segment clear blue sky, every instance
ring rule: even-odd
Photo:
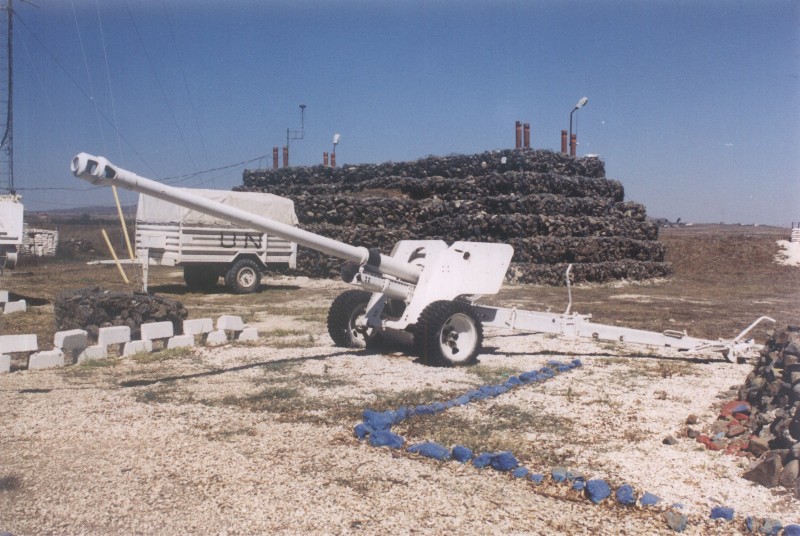
[[[609,177],[623,181],[627,198],[646,204],[650,215],[699,222],[730,222],[786,225],[800,218],[800,3],[795,0],[615,0],[490,1],[354,0],[35,0],[38,8],[15,0],[15,183],[30,211],[113,203],[109,189],[91,190],[69,173],[69,159],[80,150],[108,156],[111,161],[150,178],[174,177],[268,155],[260,164],[270,167],[272,147],[285,145],[286,129],[300,129],[300,104],[306,104],[305,139],[291,142],[292,165],[319,164],[335,132],[342,133],[337,155],[338,164],[411,160],[423,157],[514,147],[514,121],[531,123],[533,147],[557,150],[573,105],[585,95],[590,103],[575,114],[580,154],[600,154]],[[178,185],[228,189],[240,183],[243,165],[186,179]],[[135,203],[135,196],[127,193],[122,202]]]

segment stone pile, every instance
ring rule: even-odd
[[[752,452],[760,455],[744,476],[767,487],[783,486],[800,495],[800,326],[790,326],[785,330],[775,333],[767,340],[754,371],[749,374],[744,385],[739,390],[740,399],[747,401],[752,407],[749,425],[752,435],[750,442]]]
[[[658,225],[647,220],[644,206],[624,199],[624,190],[620,182],[606,178],[603,162],[596,158],[576,158],[548,151],[521,149],[442,157],[430,157],[411,162],[357,165],[338,168],[319,166],[245,171],[242,190],[268,192],[289,197],[293,201],[302,228],[350,244],[378,249],[387,254],[399,239],[442,239],[449,243],[460,240],[510,243],[516,250],[507,279],[527,283],[561,284],[568,263],[573,263],[574,280],[599,282],[617,279],[645,279],[670,275],[670,266],[664,262],[664,247],[657,241]],[[308,276],[338,277],[341,261],[304,248],[297,268]]]
[[[727,454],[749,457],[755,459],[743,476],[768,488],[783,486],[800,496],[800,327],[789,326],[787,330],[771,334],[760,354],[759,360],[743,385],[731,393],[736,399],[724,403],[716,420],[705,433],[700,433],[693,425],[697,424],[697,418],[691,415],[687,420],[687,436],[706,446],[709,450],[723,451]]]
[[[26,226],[23,234],[21,247],[19,251],[20,255],[39,257],[54,257],[58,248],[59,240],[59,232],[54,230],[30,228]]]
[[[175,333],[181,333],[183,321],[188,317],[188,311],[180,302],[149,294],[119,292],[105,290],[98,287],[92,287],[64,292],[54,301],[54,312],[56,325],[59,330],[85,329],[92,340],[97,341],[100,328],[110,326],[126,326],[130,328],[132,338],[140,339],[140,326],[145,323],[170,321]]]

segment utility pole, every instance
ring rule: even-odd
[[[288,167],[288,158],[289,152],[290,140],[302,140],[304,137],[304,113],[306,106],[304,103],[299,105],[301,112],[301,126],[300,130],[291,130],[287,127],[286,134],[286,144],[284,147],[284,167]]]
[[[6,46],[4,50],[4,55],[0,56],[0,115],[0,131],[2,135],[0,139],[0,191],[15,194],[13,160],[13,32],[13,17],[12,0],[7,0],[2,9],[6,17],[6,24],[0,25],[0,38],[5,37]],[[5,35],[1,35],[4,30]]]

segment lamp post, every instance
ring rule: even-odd
[[[573,116],[574,112],[586,105],[588,102],[588,97],[582,97],[574,107],[570,113],[569,137],[570,149],[571,156],[575,156],[575,151],[573,138],[572,133]]]
[[[331,156],[331,167],[336,167],[336,147],[340,141],[340,135],[339,133],[335,133],[333,137],[333,148]]]

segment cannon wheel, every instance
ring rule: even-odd
[[[256,292],[260,285],[261,275],[260,267],[256,261],[248,258],[244,258],[235,262],[225,275],[225,285],[233,292],[239,294],[244,294]]]
[[[356,324],[357,320],[366,314],[366,308],[372,296],[370,292],[359,290],[348,290],[336,297],[330,307],[327,319],[328,331],[336,346],[350,348],[364,348],[373,345],[379,341],[379,336],[374,329],[363,330],[358,328]]]
[[[414,330],[414,344],[418,354],[426,364],[437,366],[465,366],[475,364],[483,342],[482,325],[470,304],[457,301],[435,301],[427,306],[420,315]]]
[[[219,271],[213,266],[192,264],[184,265],[183,277],[186,284],[189,289],[199,291],[207,291],[216,287],[219,277]]]

